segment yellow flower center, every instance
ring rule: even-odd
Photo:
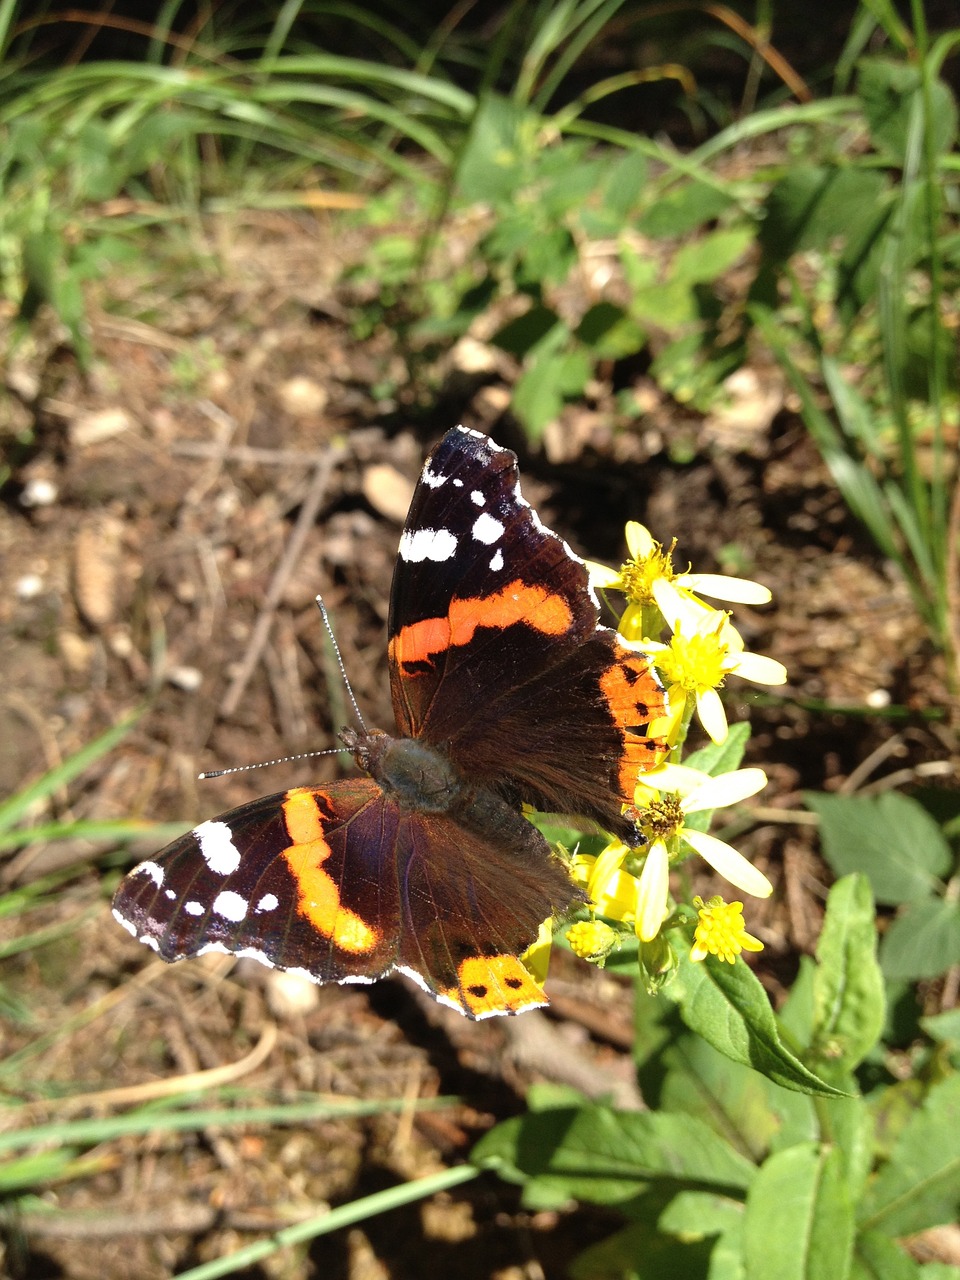
[[[622,565],[620,571],[621,587],[631,604],[646,606],[655,604],[652,588],[655,581],[665,579],[671,582],[676,575],[672,564],[671,554],[676,544],[675,538],[669,549],[665,550],[661,544],[654,542],[652,551],[646,557],[638,557]]]
[[[696,897],[693,902],[699,907],[699,918],[695,933],[695,950],[715,955],[723,961],[733,964],[746,945],[749,950],[759,949],[759,944],[747,933],[743,916],[743,906],[741,902],[724,903],[720,897],[714,897],[707,903]]]
[[[602,921],[593,920],[577,922],[570,927],[566,934],[566,938],[573,952],[582,959],[595,962],[603,960],[618,943],[619,937],[615,930]]]
[[[715,632],[697,632],[690,636],[674,633],[668,649],[657,655],[657,665],[668,685],[676,685],[689,694],[709,688],[718,688],[722,685],[725,672],[723,664],[728,652],[728,647],[719,637],[726,615],[722,615],[722,621]]]
[[[648,843],[660,839],[666,842],[672,837],[678,834],[683,826],[685,818],[679,799],[676,795],[666,794],[653,801],[650,805],[636,811],[636,824]]]

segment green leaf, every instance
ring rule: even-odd
[[[923,1104],[904,1127],[890,1151],[890,1157],[868,1190],[860,1216],[861,1228],[880,1229],[891,1235],[915,1233],[937,1225],[955,1222],[960,1211],[960,1075],[954,1074],[931,1088]]]
[[[639,199],[647,180],[648,167],[646,159],[637,152],[625,152],[618,158],[606,161],[604,177],[599,185],[598,202],[585,204],[579,215],[584,232],[593,240],[618,236]]]
[[[756,977],[741,959],[731,966],[712,957],[694,964],[685,948],[680,951],[678,977],[669,991],[676,995],[684,1023],[731,1060],[751,1067],[785,1088],[826,1097],[843,1096],[843,1092],[822,1080],[798,1060],[782,1043],[768,997]]]
[[[874,147],[898,167],[905,167],[912,113],[922,105],[920,67],[884,58],[865,58],[860,62],[857,88]],[[931,117],[929,124],[934,153],[942,156],[951,150],[957,133],[957,110],[954,98],[947,86],[939,79],[930,83]]]
[[[784,261],[797,251],[809,249],[825,252],[833,250],[837,242],[856,242],[868,236],[875,223],[882,196],[888,185],[888,179],[880,172],[866,168],[801,165],[794,166],[771,190],[767,198],[759,239],[767,255],[775,261]]]
[[[680,247],[674,257],[669,274],[669,278],[685,285],[713,282],[736,263],[752,244],[755,238],[754,227],[748,226],[715,231]]]
[[[822,1070],[831,1075],[848,1073],[859,1065],[880,1039],[885,1019],[885,998],[883,978],[876,958],[877,938],[873,900],[867,878],[852,874],[839,880],[829,892],[826,914],[816,952],[818,963],[814,977],[814,1030],[812,1048]]]
[[[960,960],[960,905],[951,900],[931,899],[909,903],[902,911],[886,932],[881,943],[880,956],[883,972],[890,981],[905,980],[910,981],[938,977]]]
[[[927,1280],[927,1267],[921,1272],[916,1262],[890,1237],[878,1231],[858,1233],[850,1280],[922,1280]]]
[[[944,891],[941,878],[949,873],[952,863],[951,852],[938,826],[922,807],[910,798],[894,793],[873,797],[838,796],[807,791],[804,797],[806,804],[820,817],[823,856],[838,875],[859,871],[866,875],[878,902],[894,905]]]
[[[921,1018],[920,1024],[925,1033],[939,1043],[954,1045],[960,1044],[960,1008],[955,1008],[927,1017]]]
[[[665,239],[685,235],[714,219],[735,202],[732,196],[714,186],[695,180],[676,187],[665,195],[659,195],[655,203],[638,219],[637,228],[641,233],[656,239]]]
[[[749,722],[741,721],[730,725],[726,739],[720,744],[711,742],[689,755],[684,764],[713,776],[739,769],[751,732]]]
[[[535,304],[522,314],[501,327],[491,338],[492,343],[518,358],[522,358],[538,344],[558,328],[561,332],[561,336],[565,336],[567,331],[560,323],[557,313],[550,308],[540,304]]]
[[[528,1114],[501,1123],[479,1142],[470,1156],[475,1164],[494,1170],[507,1181],[522,1183],[536,1181],[551,1193],[602,1204],[629,1202],[653,1179],[712,1188],[730,1194],[745,1192],[754,1174],[754,1166],[697,1119],[681,1115],[617,1111],[604,1106],[589,1104],[577,1108],[565,1107]]]
[[[539,440],[547,424],[559,415],[565,400],[575,398],[582,392],[592,372],[592,362],[587,352],[580,350],[548,352],[533,351],[528,358],[528,365],[514,387],[511,407],[532,440]]]
[[[811,1097],[782,1088],[749,1067],[731,1061],[699,1036],[681,1027],[661,1050],[656,1059],[637,1073],[644,1097],[652,1108],[698,1117],[720,1135],[735,1143],[737,1149],[759,1162],[771,1149],[820,1136]]]
[[[515,280],[519,289],[528,290],[543,283],[559,284],[565,281],[576,263],[578,255],[576,243],[567,228],[560,226],[539,227],[536,234],[532,236],[520,258],[515,274]]]
[[[850,1270],[854,1238],[854,1219],[839,1152],[806,1142],[772,1155],[762,1166],[748,1193],[744,1226],[745,1280],[846,1280]]]
[[[617,360],[636,353],[644,348],[647,342],[646,334],[634,320],[621,308],[609,302],[600,302],[588,309],[575,332],[577,339],[591,350],[596,358]]]
[[[512,100],[489,93],[481,100],[471,123],[470,130],[456,167],[455,180],[464,199],[472,203],[499,203],[508,201],[525,179],[527,168],[527,149],[530,143],[523,135],[524,121],[533,119],[528,110]]]
[[[648,1221],[638,1221],[582,1252],[569,1267],[570,1280],[740,1280],[736,1273],[716,1272],[713,1267],[714,1243],[712,1239],[678,1239],[659,1230]]]

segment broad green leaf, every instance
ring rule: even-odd
[[[925,978],[935,978],[960,961],[960,904],[953,900],[936,898],[909,903],[900,913],[886,932],[881,942],[880,957],[883,973],[891,980],[913,981]]]
[[[680,1239],[660,1231],[650,1222],[637,1221],[581,1253],[569,1267],[570,1280],[742,1280],[735,1272],[713,1270],[714,1241],[707,1239]]]
[[[854,1219],[839,1152],[806,1142],[775,1154],[764,1163],[748,1192],[744,1228],[745,1280],[845,1280],[849,1273],[854,1240]]]
[[[532,440],[538,440],[549,422],[558,416],[565,401],[579,395],[589,379],[592,369],[592,363],[587,352],[580,350],[541,353],[535,350],[528,358],[528,365],[515,384],[511,407]]]
[[[915,1261],[889,1236],[879,1231],[859,1232],[849,1280],[922,1280],[927,1280],[927,1268],[920,1269]]]
[[[543,304],[535,304],[522,314],[501,327],[491,338],[492,343],[518,358],[522,358],[538,344],[551,335],[559,331],[561,339],[566,336],[566,328],[562,325],[556,312]]]
[[[782,1088],[748,1067],[730,1060],[697,1035],[683,1029],[663,1047],[656,1061],[639,1073],[641,1087],[650,1107],[697,1117],[757,1163],[772,1149],[820,1136],[811,1097]],[[657,1068],[663,1074],[658,1089],[648,1086]]]
[[[711,742],[689,755],[684,763],[689,767],[694,768],[713,776],[736,770],[740,766],[751,732],[749,722],[741,721],[730,725],[727,737],[723,743],[718,744]]]
[[[818,963],[814,978],[814,1032],[812,1047],[823,1071],[831,1076],[852,1071],[859,1065],[879,1040],[885,1020],[884,982],[876,957],[877,937],[873,902],[868,881],[861,875],[850,875],[838,881],[829,892],[826,913],[816,952]]]
[[[655,203],[639,218],[637,226],[640,232],[656,239],[662,239],[686,235],[715,218],[734,203],[733,197],[714,186],[694,180],[686,182],[664,195],[659,195]]]
[[[609,302],[600,302],[588,309],[575,332],[578,339],[599,359],[619,359],[636,353],[646,346],[647,338],[643,329],[621,308]]]
[[[524,127],[532,118],[528,110],[518,103],[494,94],[488,94],[481,100],[471,123],[470,130],[456,167],[455,180],[464,199],[472,203],[490,202],[495,204],[509,200],[526,178],[529,141],[525,136]]]
[[[906,157],[912,111],[922,105],[920,68],[902,61],[895,61],[884,58],[866,58],[860,62],[857,88],[873,143],[877,150],[899,167],[903,167]],[[947,86],[941,80],[933,80],[930,86],[931,106],[930,130],[934,153],[945,155],[953,146],[957,129],[957,110],[954,98]]]
[[[557,225],[538,228],[536,234],[531,237],[516,267],[515,280],[518,288],[528,291],[542,284],[559,284],[566,280],[577,261],[578,253],[576,244],[567,228]]]
[[[688,285],[713,282],[736,263],[753,243],[755,236],[753,226],[747,226],[716,231],[680,247],[674,257],[669,274],[670,279]]]
[[[876,1158],[876,1128],[873,1113],[861,1096],[832,1099],[828,1105],[820,1110],[822,1139],[831,1141],[840,1154],[851,1202],[856,1205],[862,1196]]]
[[[795,166],[771,189],[766,202],[766,215],[761,225],[759,239],[766,253],[776,261],[785,260],[798,250],[811,249],[828,253],[838,241],[851,242],[868,235],[876,220],[878,206],[888,181],[882,173],[866,168],[799,165]]]
[[[731,966],[712,957],[695,964],[684,949],[680,952],[678,976],[670,991],[678,1000],[684,1022],[723,1054],[734,1061],[751,1067],[787,1089],[829,1097],[843,1096],[842,1091],[825,1082],[800,1062],[782,1043],[768,997],[756,977],[741,959]]]
[[[896,793],[889,793],[874,797],[841,796],[807,791],[804,802],[820,817],[823,856],[838,875],[859,871],[867,876],[877,901],[896,905],[943,891],[941,878],[949,873],[952,863],[951,852],[937,825],[921,806],[909,798]]]
[[[954,1008],[944,1012],[927,1017],[921,1018],[921,1026],[926,1034],[939,1043],[954,1044],[960,1043],[960,1008]]]
[[[536,1112],[501,1123],[478,1143],[471,1155],[472,1162],[495,1171],[507,1180],[524,1184],[534,1179],[546,1189],[564,1196],[604,1204],[622,1203],[633,1198],[652,1181],[664,1179],[673,1184],[709,1187],[730,1194],[745,1192],[754,1174],[754,1166],[702,1123],[691,1117],[663,1113],[623,1112],[595,1104]]]
[[[922,1105],[907,1123],[894,1143],[889,1158],[868,1190],[859,1215],[861,1228],[869,1230],[879,1229],[891,1235],[915,1233],[937,1225],[955,1222],[960,1212],[960,1075],[954,1074],[931,1088]]]

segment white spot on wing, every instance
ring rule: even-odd
[[[433,472],[427,464],[423,469],[421,476],[421,483],[431,488],[436,489],[442,487],[447,481],[449,477]]]
[[[463,488],[463,481],[458,478],[454,478],[453,483],[455,487],[459,488]]]
[[[504,568],[504,558],[501,550],[498,549],[489,564],[490,571],[498,572]]]
[[[139,936],[139,942],[149,947],[159,953],[159,941],[154,937],[147,934]]]
[[[420,562],[427,560],[442,562],[451,559],[457,550],[458,541],[455,535],[447,529],[428,529],[406,530],[401,537],[399,549],[400,558],[407,562]]]
[[[154,883],[158,887],[162,886],[164,879],[164,873],[162,868],[156,862],[150,861],[144,861],[137,866],[131,871],[131,875],[147,875]]]
[[[232,833],[228,824],[222,821],[212,820],[200,824],[193,832],[193,836],[197,839],[202,855],[210,870],[215,874],[225,876],[233,873],[239,865],[241,859],[240,854],[233,842]]]
[[[166,898],[173,900],[176,898],[176,894],[174,890],[167,888],[164,892]]]
[[[212,905],[212,910],[218,915],[233,922],[240,922],[246,917],[248,909],[248,901],[235,892],[227,890],[218,894]]]
[[[501,521],[497,520],[485,512],[478,517],[473,526],[472,533],[474,540],[490,545],[494,543],[502,536],[505,526]]]
[[[483,493],[479,490],[473,490],[470,495],[472,502],[476,505],[482,507],[485,503],[485,498]]]
[[[123,917],[115,907],[112,912],[115,919],[128,933],[135,938],[137,937],[137,930],[135,925],[130,921]]]
[[[267,912],[275,910],[279,904],[279,900],[276,895],[269,893],[262,897],[256,905],[255,910],[258,912]]]
[[[183,909],[185,913],[194,916],[199,916],[203,914],[205,909],[199,901],[193,900],[189,900],[184,905]]]

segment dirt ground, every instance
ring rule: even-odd
[[[525,496],[584,555],[619,563],[624,521],[639,518],[698,570],[755,576],[774,590],[771,607],[734,610],[749,647],[783,661],[791,676],[784,696],[768,697],[733,679],[725,693],[729,716],[753,723],[749,758],[771,776],[756,822],[737,842],[777,885],[771,902],[751,905],[749,925],[767,949],[752,961],[775,1002],[815,940],[828,878],[800,804],[802,789],[899,785],[919,777],[956,778],[956,742],[930,712],[946,706],[942,668],[913,613],[906,588],[876,554],[834,492],[775,370],[761,363],[738,374],[728,409],[706,418],[676,408],[638,371],[634,388],[648,410],[639,422],[618,419],[609,387],[567,413],[534,451],[503,415],[507,390],[495,373],[478,374],[463,345],[437,375],[445,390],[425,412],[388,335],[355,341],[334,288],[338,244],[321,223],[274,216],[210,230],[220,269],[147,261],[91,298],[96,366],[85,379],[54,331],[40,329],[7,368],[0,440],[14,468],[0,510],[0,794],[10,794],[140,706],[146,711],[117,748],[30,819],[133,818],[191,823],[269,791],[337,776],[337,756],[198,783],[196,773],[327,747],[350,715],[313,598],[323,593],[366,721],[391,728],[384,634],[390,580],[402,518],[426,449],[455,420],[483,428],[520,452]],[[108,900],[122,868],[156,848],[155,837],[119,854],[90,843],[35,845],[6,859],[3,889],[64,877],[54,904],[0,921],[0,938],[61,924],[62,937],[2,962],[4,1055],[42,1043],[3,1084],[11,1103],[31,1101],[36,1121],[96,1111],[59,1104],[60,1094],[139,1086],[145,1099],[158,1081],[233,1064],[229,1080],[253,1099],[459,1097],[452,1108],[253,1131],[123,1139],[98,1152],[92,1174],[42,1191],[63,1212],[53,1219],[28,1208],[6,1251],[11,1275],[160,1279],[318,1210],[457,1162],[492,1123],[518,1110],[529,1081],[554,1078],[637,1105],[630,1058],[630,984],[560,955],[551,976],[552,1011],[471,1025],[399,979],[368,988],[303,988],[250,962],[220,956],[167,968],[112,922]],[[342,1233],[245,1276],[420,1277],[425,1262],[466,1279],[560,1277],[569,1258],[612,1227],[600,1212],[526,1213],[511,1189],[488,1179]]]

